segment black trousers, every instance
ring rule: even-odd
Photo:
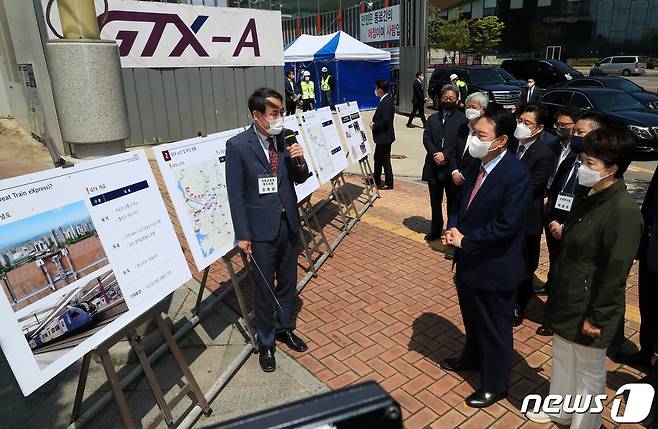
[[[464,367],[481,370],[481,389],[486,392],[493,393],[507,392],[512,366],[513,342],[512,315],[515,301],[515,290],[499,291],[477,290],[465,286],[458,281],[457,286],[458,298],[466,333],[466,342],[460,359]]]
[[[314,109],[314,100],[312,99],[304,99],[306,100],[302,100],[302,108],[304,112],[309,111]]]
[[[282,216],[280,220],[279,234],[273,241],[252,241],[252,253],[254,259],[262,271],[267,283],[255,266],[252,273],[255,284],[255,327],[260,345],[264,347],[270,347],[274,344],[276,332],[294,328],[292,315],[294,300],[296,295],[297,273],[297,253],[298,235],[292,233],[286,217]],[[276,278],[276,285],[274,292],[281,306],[280,310],[274,300],[273,295],[267,288],[273,287]]]
[[[431,229],[430,234],[441,234],[444,226],[444,220],[442,207],[444,190],[446,195],[447,213],[449,214],[453,211],[459,192],[459,188],[454,185],[449,176],[445,180],[437,181],[429,181],[428,184],[432,217],[431,222]]]
[[[381,179],[382,167],[384,171],[385,179],[384,185],[391,187],[393,187],[394,182],[393,173],[390,156],[391,156],[391,148],[392,144],[388,144],[376,144],[374,154],[374,171],[373,171],[375,183],[378,187],[381,183]]]
[[[522,281],[518,286],[517,299],[517,305],[521,311],[523,313],[533,294],[533,277],[534,273],[538,267],[540,254],[541,233],[537,234],[526,234],[525,239],[525,251],[527,271],[527,278]]]
[[[291,100],[287,100],[286,103],[286,108],[287,114],[292,115],[294,115],[296,112],[297,104],[296,102]]]
[[[559,257],[560,252],[561,248],[561,241],[554,238],[550,232],[549,228],[547,227],[544,229],[546,238],[549,257],[549,270],[548,281],[546,285],[548,287],[550,287],[550,276],[554,269],[555,263]]]
[[[411,125],[413,120],[415,116],[419,116],[424,126],[426,125],[426,120],[424,112],[425,108],[425,105],[423,101],[422,103],[414,104],[410,115],[408,120],[407,125]]]
[[[332,102],[331,91],[331,90],[327,91],[321,91],[322,99],[322,107],[330,106],[331,110],[334,110],[334,106]]]
[[[646,261],[645,257],[640,259],[639,266],[639,306],[641,318],[640,335],[640,344],[641,352],[649,357],[653,354],[653,349],[658,339],[658,273],[651,272]]]

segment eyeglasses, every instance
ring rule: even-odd
[[[555,128],[564,128],[571,127],[575,124],[572,122],[556,122],[554,125]]]
[[[458,99],[455,97],[442,97],[441,99],[442,103],[443,101],[450,102],[455,101]]]
[[[534,126],[538,125],[537,124],[526,120],[518,119],[517,120],[517,124],[521,124],[522,123],[527,126],[529,127]]]
[[[273,110],[266,116],[272,119],[278,119],[284,117],[285,117],[286,111],[285,109],[280,109],[282,110]]]

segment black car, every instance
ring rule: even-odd
[[[622,77],[594,77],[590,76],[571,80],[564,85],[566,87],[602,87],[621,90],[631,95],[651,109],[658,111],[658,95],[647,91],[646,90],[630,80]]]
[[[491,101],[501,105],[507,109],[512,109],[518,101],[521,90],[518,85],[510,85],[497,73],[494,67],[482,66],[440,66],[435,68],[430,78],[428,89],[428,95],[433,99],[435,109],[438,105],[441,88],[450,82],[449,78],[451,74],[455,74],[468,85],[468,94],[479,91],[487,93]]]
[[[637,144],[635,152],[645,154],[658,154],[658,113],[648,108],[632,96],[620,90],[606,88],[584,87],[563,87],[547,91],[541,99],[553,116],[558,108],[565,105],[571,105],[577,107],[580,111],[591,110],[603,113],[609,119],[609,124],[627,129],[635,137]]]
[[[501,67],[519,79],[527,80],[529,78],[534,78],[537,85],[541,88],[546,89],[563,84],[575,78],[583,77],[583,74],[570,67],[566,64],[558,60],[547,59],[543,60],[532,59],[516,60],[511,59],[502,61]]]
[[[520,87],[523,88],[527,85],[527,81],[518,79],[504,69],[499,67],[498,66],[495,70],[505,81],[507,83],[511,85],[515,85]]]

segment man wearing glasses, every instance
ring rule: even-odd
[[[541,237],[544,223],[543,218],[544,197],[549,179],[553,171],[556,155],[553,149],[557,138],[545,130],[549,120],[549,115],[547,110],[542,104],[532,103],[524,106],[517,112],[517,127],[514,134],[519,143],[515,150],[516,158],[526,165],[531,177],[532,185],[532,195],[530,205],[526,216],[525,235],[525,254],[527,274],[518,286],[517,299],[517,306],[514,312],[513,325],[518,327],[523,321],[525,308],[533,294],[533,277],[539,263]]]
[[[292,314],[297,282],[297,242],[300,223],[294,184],[304,182],[309,174],[302,147],[294,141],[284,139],[283,117],[285,113],[282,95],[273,89],[260,88],[251,95],[248,104],[254,123],[249,129],[228,140],[226,151],[226,172],[228,196],[236,240],[240,249],[251,258],[254,266],[255,296],[255,325],[259,347],[259,362],[263,371],[270,372],[276,370],[275,353],[275,340],[281,341],[294,351],[303,352],[308,349],[304,341],[295,335]]]

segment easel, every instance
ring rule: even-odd
[[[180,349],[174,339],[159,310],[155,310],[155,314],[149,312],[136,320],[127,328],[111,337],[101,345],[84,356],[83,360],[71,417],[71,423],[75,422],[80,415],[92,354],[99,356],[106,375],[117,407],[122,425],[126,429],[134,429],[136,426],[132,416],[120,381],[114,369],[114,365],[109,354],[109,349],[123,337],[127,337],[145,374],[152,392],[160,409],[160,414],[148,427],[153,428],[159,425],[163,420],[170,428],[175,422],[171,411],[188,393],[192,393],[206,416],[210,415],[212,411]],[[162,390],[144,349],[141,336],[137,334],[135,327],[147,320],[154,321],[161,335],[166,342],[179,368],[186,379],[186,383],[178,394],[171,400],[167,402],[163,395]]]
[[[378,189],[374,181],[374,177],[371,166],[369,161],[368,156],[364,156],[363,158],[359,160],[359,164],[363,178],[364,184],[364,192],[367,197],[367,200],[363,208],[358,213],[359,220],[361,217],[374,202],[376,199],[380,198],[380,194]]]
[[[248,261],[244,253],[240,251],[238,247],[235,247],[222,258],[227,268],[234,291],[243,317],[244,323],[249,339],[254,348],[257,348],[255,335],[255,331],[251,322],[252,317],[247,308],[242,289],[241,284],[246,276],[250,283],[254,284],[249,267]],[[210,265],[204,269],[195,306],[195,314],[199,314],[201,310],[201,305],[209,273]],[[245,270],[238,276],[233,265],[232,259],[236,254],[240,255]]]
[[[299,233],[301,243],[304,249],[304,254],[309,265],[309,269],[306,276],[297,284],[297,289],[299,293],[312,278],[317,277],[317,272],[326,259],[333,256],[333,250],[328,241],[311,203],[311,195],[300,202],[298,207],[301,223]],[[306,242],[306,233],[311,237],[311,244],[310,249]],[[317,261],[312,260],[315,253],[320,255]],[[326,251],[322,253],[321,246],[325,247]]]
[[[359,219],[359,213],[353,201],[345,193],[343,187],[347,184],[342,171],[338,175],[331,179],[332,190],[331,193],[338,206],[339,215],[344,225],[344,231],[348,234]],[[348,219],[352,217],[352,221]]]

